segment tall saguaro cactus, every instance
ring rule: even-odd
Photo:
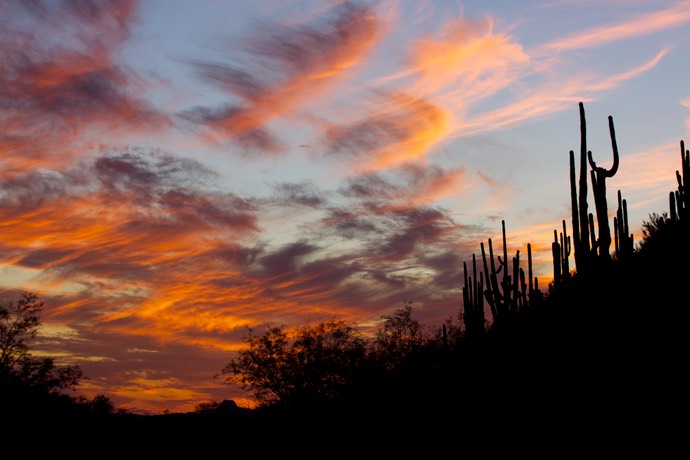
[[[618,170],[619,160],[619,156],[612,115],[608,119],[611,142],[613,153],[613,163],[610,169],[597,166],[593,159],[591,150],[587,152],[589,162],[591,169],[591,178],[599,231],[599,237],[597,246],[599,257],[604,260],[610,260],[611,234],[609,223],[606,190],[606,179],[614,176]]]
[[[587,261],[590,257],[589,232],[588,224],[587,181],[587,151],[586,120],[583,102],[579,102],[579,107],[580,129],[580,159],[579,180],[576,186],[576,177],[574,151],[570,150],[569,154],[570,158],[570,176],[572,221],[574,254],[576,269],[578,271],[584,271]]]
[[[619,164],[619,155],[612,116],[608,117],[610,135],[613,154],[613,163],[610,169],[597,166],[593,159],[591,151],[587,149],[586,132],[586,123],[584,106],[581,101],[579,105],[580,119],[580,160],[579,183],[575,184],[576,177],[574,152],[570,149],[570,173],[573,243],[576,271],[583,274],[589,272],[598,252],[599,259],[610,260],[611,232],[608,220],[608,210],[606,192],[606,179],[612,177],[617,171]],[[587,162],[591,170],[592,189],[595,202],[599,237],[596,238],[593,215],[588,213],[587,192]]]

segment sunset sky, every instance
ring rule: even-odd
[[[150,413],[193,410],[197,403],[230,398],[249,406],[242,391],[214,378],[241,347],[249,328],[260,334],[268,326],[292,327],[341,318],[369,327],[410,299],[420,323],[437,327],[462,309],[462,267],[489,237],[500,244],[502,219],[506,222],[509,255],[531,243],[539,285],[545,290],[552,276],[550,245],[564,218],[570,226],[569,150],[580,151],[579,101],[585,104],[589,146],[599,167],[613,164],[607,117],[613,116],[621,158],[618,173],[607,181],[610,213],[616,212],[618,189],[628,202],[629,222],[637,242],[648,214],[668,212],[668,193],[676,188],[675,171],[680,168],[680,140],[690,141],[690,2],[653,0],[458,1],[132,0],[14,0],[0,3],[0,286],[4,301],[17,299],[19,289],[35,291],[46,305],[35,351],[81,367],[86,377],[76,392],[89,397],[103,393],[117,406]]]

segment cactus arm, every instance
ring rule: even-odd
[[[596,172],[598,178],[607,177],[609,178],[615,175],[619,166],[619,155],[613,122],[613,118],[608,116],[610,136],[612,146],[613,156],[613,162],[612,167],[608,170],[602,167],[598,167],[594,161],[592,156],[592,152],[588,150],[587,155],[591,169]]]

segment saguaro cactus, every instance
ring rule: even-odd
[[[608,117],[610,135],[613,154],[613,163],[610,169],[597,166],[593,159],[591,151],[587,149],[586,136],[586,121],[583,103],[579,102],[580,118],[580,160],[579,193],[575,181],[576,177],[574,152],[569,150],[570,163],[571,206],[572,210],[573,243],[576,271],[584,274],[589,271],[598,254],[600,259],[610,260],[611,232],[608,220],[608,211],[606,193],[606,178],[612,177],[617,171],[619,164],[619,155],[612,116]],[[595,236],[594,216],[588,212],[587,195],[587,162],[589,162],[593,193],[595,201],[599,239]]]
[[[688,211],[688,203],[687,178],[690,177],[690,150],[685,150],[684,141],[680,141],[681,158],[682,166],[680,171],[676,169],[676,177],[678,185],[677,190],[669,193],[670,215],[671,220],[679,220],[686,222],[688,219],[687,215]]]
[[[477,276],[477,263],[475,255],[472,256],[472,277],[468,275],[467,263],[463,263],[464,275],[463,300],[463,320],[468,335],[475,335],[484,331],[486,322],[484,311],[484,298],[489,305],[494,324],[503,324],[520,311],[538,305],[543,299],[543,294],[539,289],[538,277],[533,276],[532,250],[531,244],[527,244],[528,271],[527,276],[520,266],[520,253],[518,249],[513,258],[512,275],[508,273],[507,250],[507,243],[505,221],[502,221],[503,256],[494,257],[494,251],[492,239],[488,238],[488,256],[483,241],[480,245],[483,265],[483,271]]]
[[[587,155],[586,122],[584,107],[583,103],[579,102],[580,128],[580,161],[579,180],[576,186],[576,176],[574,150],[569,150],[570,162],[571,206],[572,216],[573,240],[575,262],[577,272],[585,271],[590,254],[589,235],[588,220],[587,222],[588,210],[587,195],[588,191],[587,184]]]
[[[618,260],[628,259],[634,253],[634,236],[630,233],[628,221],[627,206],[627,201],[622,198],[620,189],[618,192],[618,205],[616,217],[614,217],[614,227],[615,249],[615,253]]]
[[[538,278],[533,276],[533,268],[532,255],[531,244],[527,243],[528,261],[528,296],[527,301],[524,306],[527,307],[528,305],[535,306],[543,300],[543,295],[539,289]],[[523,285],[524,287],[524,280]]]
[[[484,300],[483,281],[483,273],[479,272],[479,280],[477,280],[477,264],[475,255],[473,253],[472,258],[472,276],[468,278],[467,268],[467,264],[463,262],[464,275],[463,298],[463,320],[468,337],[483,334],[485,326]]]
[[[608,117],[610,135],[613,154],[613,162],[612,167],[608,170],[602,167],[597,166],[592,157],[592,151],[587,152],[589,162],[591,169],[591,174],[592,186],[597,216],[597,222],[599,230],[598,247],[598,253],[600,258],[606,260],[610,260],[611,234],[609,223],[606,190],[606,178],[610,178],[614,176],[618,169],[619,163],[619,157],[612,115]]]
[[[488,239],[489,253],[487,257],[483,241],[481,245],[482,257],[486,283],[484,293],[486,300],[490,307],[494,322],[501,322],[531,304],[535,304],[543,297],[538,289],[538,279],[532,275],[531,245],[528,245],[528,256],[529,284],[525,279],[525,272],[520,266],[520,253],[518,249],[513,259],[512,275],[508,273],[507,250],[507,243],[505,225],[505,221],[502,221],[503,257],[497,256],[497,264],[494,258],[492,239]],[[498,276],[502,272],[500,282]]]
[[[503,241],[503,249],[504,255],[502,259],[498,255],[498,269],[496,269],[496,263],[494,258],[492,240],[491,238],[488,239],[489,257],[491,269],[489,271],[489,266],[483,242],[481,244],[481,248],[484,271],[486,275],[486,284],[485,297],[490,306],[493,317],[495,321],[508,316],[511,303],[510,296],[512,292],[510,278],[508,274],[507,259],[506,237],[505,232],[505,221],[502,221]],[[501,282],[498,281],[498,274],[503,271]]]
[[[570,276],[569,257],[571,253],[571,237],[567,235],[565,219],[562,222],[562,231],[559,238],[557,230],[554,230],[554,240],[552,244],[553,272],[553,287],[557,286]]]

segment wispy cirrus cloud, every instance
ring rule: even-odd
[[[274,24],[261,27],[261,31],[248,37],[244,50],[250,58],[242,67],[221,62],[189,60],[201,80],[218,87],[227,93],[232,101],[217,107],[195,107],[179,114],[181,119],[206,128],[205,137],[213,143],[230,141],[248,151],[274,153],[284,151],[285,145],[271,130],[270,121],[295,115],[310,101],[324,95],[324,91],[346,76],[348,71],[360,64],[376,40],[378,26],[374,12],[365,6],[346,2],[331,10],[332,15],[312,24],[303,24],[286,27]]]
[[[41,162],[64,163],[80,151],[77,146],[87,143],[85,138],[96,131],[110,135],[114,132],[121,132],[159,129],[167,124],[167,117],[157,112],[142,96],[147,84],[129,69],[118,63],[117,51],[130,36],[130,30],[136,18],[137,1],[119,2],[99,1],[77,2],[14,2],[2,6],[3,21],[0,27],[0,114],[0,147],[6,167],[19,168]]]
[[[403,69],[371,81],[373,91],[368,106],[360,112],[360,117],[349,123],[338,123],[328,127],[324,137],[328,153],[354,157],[357,169],[375,171],[423,161],[436,149],[458,134],[457,126],[462,124],[473,103],[489,97],[511,84],[524,72],[523,67],[529,63],[529,57],[510,35],[495,31],[490,16],[482,20],[454,19],[446,21],[434,35],[415,37],[405,48],[401,56]]]
[[[194,261],[209,259],[211,254],[227,262],[227,239],[237,241],[258,231],[253,203],[227,192],[215,192],[207,187],[213,180],[213,174],[196,162],[156,153],[124,152],[100,157],[62,172],[54,171],[41,172],[33,170],[2,181],[0,191],[3,237],[3,263],[34,270],[42,280],[67,281],[85,286],[94,296],[99,285],[118,284],[123,292],[156,290],[162,282],[161,274]]]
[[[537,119],[567,109],[580,102],[588,102],[607,91],[617,88],[623,83],[633,79],[655,67],[666,54],[667,50],[661,50],[657,55],[633,68],[624,69],[617,73],[610,75],[600,75],[588,73],[566,76],[561,80],[546,81],[537,89],[526,92],[513,102],[497,109],[487,110],[466,121],[455,125],[456,135],[475,135],[505,127],[513,126],[524,121]]]
[[[450,116],[447,111],[425,100],[415,98],[405,94],[380,94],[380,105],[373,114],[350,125],[335,126],[329,129],[325,136],[329,154],[355,157],[354,168],[363,171],[374,171],[396,167],[401,164],[410,164],[424,159],[434,145],[444,138],[450,126]]]
[[[424,165],[416,163],[401,166],[395,169],[377,173],[369,172],[348,177],[340,191],[344,196],[368,203],[379,203],[372,206],[375,210],[381,203],[418,204],[425,204],[454,193],[458,188],[462,188],[462,182],[466,179],[464,170],[459,168],[446,170],[437,165]]]
[[[613,42],[637,37],[664,30],[681,26],[690,22],[690,2],[683,0],[674,3],[667,8],[643,14],[612,24],[590,28],[578,33],[560,38],[545,45],[545,49],[558,52],[582,49],[605,46]]]
[[[524,48],[510,35],[493,29],[493,21],[487,17],[484,28],[466,26],[463,38],[469,42],[468,49],[457,53],[463,60],[462,72],[453,80],[451,71],[445,70],[445,77],[433,81],[454,82],[455,88],[451,90],[447,86],[440,105],[452,115],[454,122],[446,134],[447,140],[480,134],[519,124],[527,120],[534,120],[566,109],[581,101],[589,101],[656,67],[670,50],[666,47],[636,65],[627,68],[602,70],[581,69],[563,65],[562,54],[589,48],[603,48],[615,42],[679,27],[690,20],[690,3],[678,2],[668,8],[645,15],[626,17],[618,22],[589,29],[530,48]],[[497,108],[490,103],[497,94],[507,91],[512,94]],[[534,82],[529,85],[522,83],[528,79]],[[444,88],[440,83],[429,87]],[[427,44],[420,49],[430,49]],[[476,52],[476,61],[471,60]],[[419,57],[417,62],[425,62]]]

